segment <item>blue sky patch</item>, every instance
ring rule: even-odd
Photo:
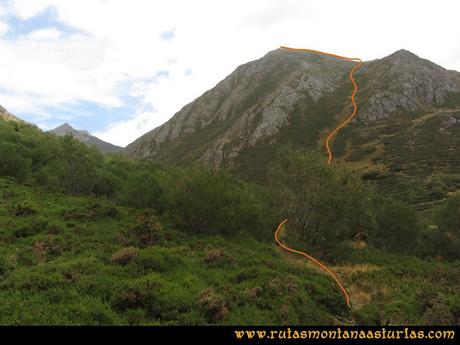
[[[174,29],[172,30],[166,30],[161,33],[160,37],[162,40],[169,41],[173,40],[175,36],[175,31]]]
[[[65,34],[83,33],[80,30],[64,24],[59,20],[58,13],[54,7],[48,7],[33,17],[25,19],[11,15],[7,15],[4,19],[9,26],[9,31],[3,36],[7,39],[12,39],[29,34],[37,30],[54,28]]]
[[[139,102],[135,99],[130,100],[125,100],[125,105],[121,107],[111,107],[103,106],[97,103],[85,101],[75,102],[64,106],[48,107],[43,111],[52,115],[51,118],[40,121],[40,123],[46,125],[46,127],[53,128],[67,122],[77,129],[83,129],[92,132],[103,130],[109,123],[126,120],[134,115],[139,108]],[[29,122],[36,122],[37,118],[37,114],[20,113],[22,114],[15,114]]]

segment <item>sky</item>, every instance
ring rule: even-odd
[[[282,45],[300,48],[309,48],[369,60],[384,57],[401,48],[409,50],[446,68],[460,71],[460,26],[458,20],[460,0],[412,1],[390,0],[382,1],[356,0],[352,1],[332,0],[192,0],[0,0],[0,104],[15,115],[48,130],[66,122],[78,129],[85,129],[104,140],[122,147],[166,121],[184,106],[217,84],[239,65],[259,58]]]

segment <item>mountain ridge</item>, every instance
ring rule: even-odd
[[[7,121],[11,121],[19,123],[23,123],[26,122],[22,120],[10,113],[4,108],[0,105],[0,119]]]
[[[227,127],[216,140],[216,135],[207,142],[201,142],[187,152],[203,149],[203,145],[208,146],[202,153],[197,155],[199,160],[215,167],[222,166],[224,159],[224,146],[229,146],[229,157],[234,158],[244,147],[252,146],[260,139],[271,139],[275,141],[280,128],[286,125],[298,103],[306,102],[314,103],[347,82],[346,74],[353,63],[311,53],[299,53],[277,49],[268,53],[262,58],[237,67],[232,73],[214,87],[181,109],[167,122],[142,136],[127,146],[126,150],[132,157],[171,161],[170,150],[165,145],[180,146],[191,135],[216,121],[221,128]],[[460,73],[451,72],[404,49],[401,49],[381,59],[364,62],[363,66],[356,74],[362,90],[358,95],[359,108],[357,121],[372,121],[385,118],[399,110],[406,111],[413,111],[432,104],[440,104],[446,101],[449,92],[460,92]],[[263,75],[264,70],[277,76],[274,85],[269,85],[274,76]],[[391,85],[388,78],[398,82]],[[235,143],[244,139],[247,144]],[[270,89],[263,96],[264,87]],[[343,94],[344,103],[349,94]],[[369,74],[375,78],[362,77]],[[286,74],[281,77],[280,70]],[[255,108],[264,108],[261,112]],[[248,84],[255,85],[252,89]]]
[[[86,130],[77,130],[67,123],[67,122],[47,132],[54,134],[58,136],[72,135],[76,139],[90,146],[93,145],[97,147],[101,151],[105,153],[117,152],[123,149],[120,147],[104,141],[92,135]]]
[[[125,153],[131,157],[151,160],[166,165],[188,165],[197,162],[215,169],[226,168],[234,170],[247,179],[263,181],[266,174],[265,168],[275,154],[277,147],[290,145],[298,149],[321,150],[326,158],[324,143],[327,134],[351,112],[350,101],[352,86],[347,76],[354,63],[312,53],[300,53],[278,49],[268,53],[262,58],[240,66],[222,81],[176,113],[169,121],[147,133],[126,147]],[[429,210],[450,193],[460,188],[454,182],[460,168],[460,161],[454,157],[460,146],[460,72],[447,70],[406,50],[399,50],[383,58],[366,62],[354,75],[359,88],[356,98],[358,109],[357,116],[333,139],[332,149],[336,163],[349,166],[373,180],[387,192],[395,194],[417,208]],[[443,192],[439,193],[437,178],[446,181],[441,183]]]

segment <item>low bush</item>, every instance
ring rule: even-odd
[[[31,171],[31,164],[32,162],[29,158],[22,155],[20,146],[7,142],[0,143],[0,176],[11,176],[15,178],[20,182],[22,182],[26,180]]]
[[[139,252],[138,248],[132,247],[126,247],[128,248],[123,248],[117,251],[112,255],[111,260],[112,263],[121,265],[125,265],[133,260],[138,256]]]
[[[377,226],[375,231],[370,234],[369,242],[376,246],[384,248],[389,250],[414,254],[418,252],[420,244],[421,235],[426,228],[426,224],[422,220],[415,210],[401,202],[384,199],[380,199],[376,205],[376,222]]]
[[[227,173],[207,170],[200,168],[183,170],[173,187],[171,197],[171,205],[168,212],[173,216],[178,227],[184,231],[197,234],[212,234],[231,235],[243,230],[256,236],[263,236],[266,232],[266,228],[271,229],[274,225],[272,219],[273,215],[257,194],[251,190],[250,186]]]

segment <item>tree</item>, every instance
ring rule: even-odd
[[[93,193],[98,197],[104,196],[108,198],[113,197],[120,188],[121,184],[120,179],[110,172],[101,169],[97,174],[93,187]]]
[[[141,171],[139,172],[133,172],[127,179],[124,185],[124,189],[122,197],[124,203],[127,205],[139,208],[151,208],[155,209],[159,212],[163,212],[166,205],[165,194],[166,190],[162,181],[161,174],[150,171]]]
[[[7,176],[11,176],[16,178],[19,182],[23,182],[29,174],[31,169],[31,159],[22,156],[20,148],[17,144],[13,144],[8,142],[4,142],[0,144],[0,175]]]
[[[377,228],[370,238],[372,244],[394,251],[413,253],[417,252],[419,247],[421,236],[425,229],[425,224],[415,210],[401,202],[382,198],[377,201],[376,216]]]
[[[71,135],[69,135],[59,138],[59,149],[57,155],[51,163],[53,175],[53,184],[58,188],[63,190],[68,193],[78,195],[91,193],[97,176],[97,172],[102,163],[102,155],[94,148],[89,148],[85,145],[77,141]]]
[[[174,214],[179,227],[193,233],[201,233],[231,235],[241,231],[245,231],[259,237],[270,233],[274,225],[268,209],[261,200],[258,194],[247,184],[227,173],[208,170],[196,167],[176,172],[174,178],[175,183],[172,188],[170,212]]]
[[[460,237],[460,193],[449,198],[439,207],[434,211],[434,219],[440,230],[448,234],[453,237]]]
[[[444,240],[439,244],[437,252],[448,259],[456,259],[460,258],[460,194],[458,194],[450,197],[439,206],[434,212],[433,218],[437,226],[440,233],[440,237]]]
[[[324,158],[315,153],[295,151],[288,147],[279,151],[276,161],[270,173],[274,186],[279,192],[279,199],[280,205],[289,221],[289,228],[302,241],[306,242],[309,248],[316,249],[320,252],[326,249],[332,249],[346,240],[352,240],[357,233],[366,233],[372,230],[374,226],[372,211],[372,193],[361,181],[359,177],[346,170],[325,164]]]

